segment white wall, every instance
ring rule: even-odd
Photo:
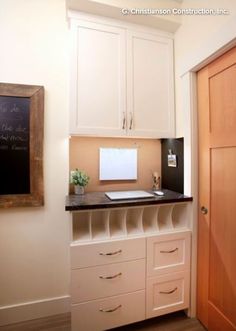
[[[0,59],[0,82],[42,85],[45,87],[45,114],[44,169],[45,206],[41,208],[28,208],[0,210],[0,320],[6,317],[7,311],[6,306],[68,295],[69,273],[69,254],[68,250],[69,234],[69,215],[64,210],[64,202],[68,187],[68,144],[67,137],[68,109],[67,90],[68,62],[67,45],[68,27],[66,19],[65,0],[0,0],[0,42],[1,46]],[[14,320],[13,316],[8,316],[10,321]]]
[[[205,47],[207,54],[207,49],[212,41],[212,39],[220,38],[218,32],[219,32],[234,20],[236,20],[236,1],[228,0],[184,0],[181,8],[210,8],[214,9],[221,8],[229,9],[229,15],[211,16],[186,15],[182,17],[182,24],[175,34],[175,64],[176,86],[176,113],[177,111],[176,122],[177,136],[184,136],[184,126],[185,120],[183,110],[183,105],[182,100],[186,99],[182,89],[180,76],[183,74],[182,69],[185,63],[191,61],[197,54],[202,53]],[[235,36],[236,38],[236,31],[234,31]],[[233,31],[229,32],[233,34]]]

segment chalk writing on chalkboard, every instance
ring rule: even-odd
[[[29,140],[30,118],[30,98],[24,97],[0,96],[0,194],[26,194],[30,193],[30,161]]]

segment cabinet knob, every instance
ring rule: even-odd
[[[201,209],[201,213],[205,215],[208,213],[208,209],[206,207],[202,206]]]

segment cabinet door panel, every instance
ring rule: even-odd
[[[107,135],[116,133],[120,135],[125,134],[125,130],[122,127],[123,118],[125,110],[125,31],[122,29],[89,22],[79,22],[73,28],[74,39],[71,43],[77,45],[72,52],[73,56],[71,69],[72,75],[71,109],[72,113],[70,129],[71,133],[98,135]]]
[[[161,315],[183,309],[187,308],[189,304],[189,270],[184,272],[180,272],[158,277],[148,278],[147,282],[146,295],[147,300],[146,303],[146,317],[149,318]]]
[[[189,269],[190,263],[190,232],[188,232],[168,234],[168,235],[157,236],[151,237],[147,239],[147,273],[149,276],[160,275],[172,272]]]
[[[129,135],[149,137],[174,137],[174,99],[173,76],[173,42],[171,39],[158,37],[153,35],[130,31],[128,34],[128,41],[127,88],[129,124],[128,131]]]

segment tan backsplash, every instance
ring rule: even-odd
[[[77,168],[86,172],[91,178],[85,192],[94,191],[125,190],[146,189],[150,189],[152,186],[152,172],[156,171],[161,175],[161,145],[160,140],[154,139],[114,138],[86,137],[71,137],[70,142],[70,170]],[[129,181],[99,181],[99,147],[128,148],[138,148],[138,179]]]

